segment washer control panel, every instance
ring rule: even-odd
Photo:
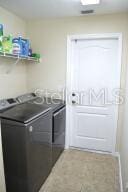
[[[27,93],[29,94],[22,95],[18,97],[17,96],[17,101],[20,103],[24,103],[32,100],[36,98],[37,96],[33,93]]]
[[[8,108],[12,107],[18,104],[17,100],[12,98],[8,99],[6,99],[0,100],[0,111],[1,111]]]

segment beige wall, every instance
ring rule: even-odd
[[[128,98],[127,101],[125,112],[124,126],[122,140],[121,145],[121,149],[120,154],[121,154],[122,170],[123,182],[124,188],[124,190],[126,186],[126,182],[128,185]],[[127,91],[127,98],[128,96],[128,89]]]
[[[126,100],[125,107],[124,122],[123,132],[122,137],[121,144],[121,148],[120,152],[121,156],[122,167],[122,171],[123,175],[122,173],[123,178],[124,192],[125,192],[126,183],[128,186],[128,68],[127,70],[127,77],[126,92]],[[128,61],[128,54],[127,56],[127,63]]]
[[[29,76],[28,77],[28,87],[30,91],[36,88],[51,89],[55,90],[61,87],[65,87],[66,77],[67,41],[67,35],[78,34],[101,33],[116,33],[121,32],[123,35],[123,50],[122,67],[121,86],[124,90],[125,84],[125,79],[126,63],[127,65],[126,58],[126,54],[128,46],[128,27],[127,22],[128,18],[128,14],[112,14],[114,15],[91,16],[81,17],[77,17],[61,19],[50,19],[46,20],[34,21],[28,23],[28,33],[31,40],[33,46],[36,50],[42,54],[42,62],[36,66],[37,65],[30,66],[28,69]],[[117,147],[119,150],[120,140],[120,134],[122,127],[122,117],[123,105],[120,108],[120,117],[119,121],[118,138]]]
[[[123,47],[124,51],[123,54],[123,58],[122,71],[124,72],[126,64],[125,58],[126,56],[126,48],[127,44],[126,40],[128,27],[127,24],[128,14],[115,14],[113,15],[92,16],[80,17],[76,17],[61,19],[49,19],[34,21],[28,23],[28,33],[31,40],[32,44],[36,51],[40,52],[42,55],[42,63],[36,66],[31,67],[31,65],[28,70],[29,72],[28,84],[30,89],[32,89],[36,87],[57,89],[59,84],[65,86],[66,72],[66,59],[67,35],[78,34],[101,33],[109,33],[123,32]],[[124,87],[125,82],[124,75],[122,78],[122,87]],[[52,78],[52,83],[51,81]]]
[[[48,19],[28,22],[28,31],[27,31],[32,42],[32,44],[36,51],[40,52],[42,56],[42,62],[36,66],[37,65],[30,66],[28,69],[28,86],[29,90],[33,90],[36,88],[51,89],[56,90],[61,87],[65,87],[66,81],[66,68],[67,60],[66,62],[67,56],[67,35],[78,34],[111,33],[123,33],[123,50],[122,61],[121,84],[121,88],[124,89],[125,87],[125,76],[127,63],[128,49],[128,14],[113,14],[111,15],[93,16],[65,18],[57,19]],[[117,150],[122,152],[121,154],[123,153],[122,160],[126,165],[126,159],[125,155],[127,154],[126,148],[123,144],[123,152],[120,148],[121,142],[121,137],[123,129],[123,117],[124,105],[120,106],[119,115],[118,127],[117,138]],[[123,169],[124,181],[128,176],[128,171],[126,172],[123,163]]]
[[[26,74],[26,65],[21,63],[20,63],[16,66],[13,69],[13,66],[14,60],[10,59],[0,58],[0,99],[10,97],[14,97],[27,91]],[[13,14],[0,7],[0,23],[4,23],[4,27],[5,35],[11,34],[14,35],[25,35],[26,31],[26,26],[25,22]],[[1,136],[0,138],[0,192],[5,192],[4,178],[3,169],[2,150],[1,143]],[[7,71],[11,69],[12,67],[12,71],[8,74],[7,75]]]
[[[126,184],[128,188],[128,47],[127,49],[127,53],[125,58],[126,60],[127,69],[126,70],[126,81],[125,98],[125,109],[123,114],[124,116],[123,121],[124,123],[123,122],[123,127],[121,141],[120,153],[121,157],[122,174],[123,180],[124,192],[126,191]],[[126,41],[128,45],[128,36],[126,40]],[[127,27],[128,25],[128,19],[127,21]],[[127,29],[127,33],[128,35],[128,31]]]
[[[26,65],[21,63],[20,63],[15,67],[13,67],[13,64],[15,60],[7,59],[4,58],[3,60],[1,57],[0,62],[0,99],[3,98],[8,97],[12,97],[25,92],[27,91],[26,80]],[[15,36],[19,35],[23,35],[24,36],[26,32],[26,24],[23,20],[11,13],[0,7],[0,23],[3,23],[4,25],[4,29],[5,35],[11,34]],[[8,74],[7,75],[7,71],[11,69],[12,67],[12,71]]]

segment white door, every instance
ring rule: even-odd
[[[72,81],[71,85],[72,89],[72,94],[71,101],[72,99],[71,112],[71,123],[70,142],[70,146],[80,148],[86,148],[84,149],[103,151],[110,152],[114,152],[115,149],[116,133],[118,114],[118,106],[117,104],[118,100],[117,93],[119,93],[120,81],[120,68],[121,68],[119,60],[119,44],[118,39],[100,38],[102,39],[78,40],[72,40],[72,72],[71,77]]]

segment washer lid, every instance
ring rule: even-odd
[[[24,103],[25,104],[21,104],[14,107],[8,110],[3,113],[2,112],[1,118],[2,118],[15,121],[20,122],[25,124],[28,123],[38,117],[51,110],[51,108],[50,107],[42,106],[36,104]]]

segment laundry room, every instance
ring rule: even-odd
[[[128,122],[127,118],[128,108],[128,16],[128,0],[36,0],[38,1],[30,0],[0,0],[0,179],[0,192],[109,192],[128,192]]]

